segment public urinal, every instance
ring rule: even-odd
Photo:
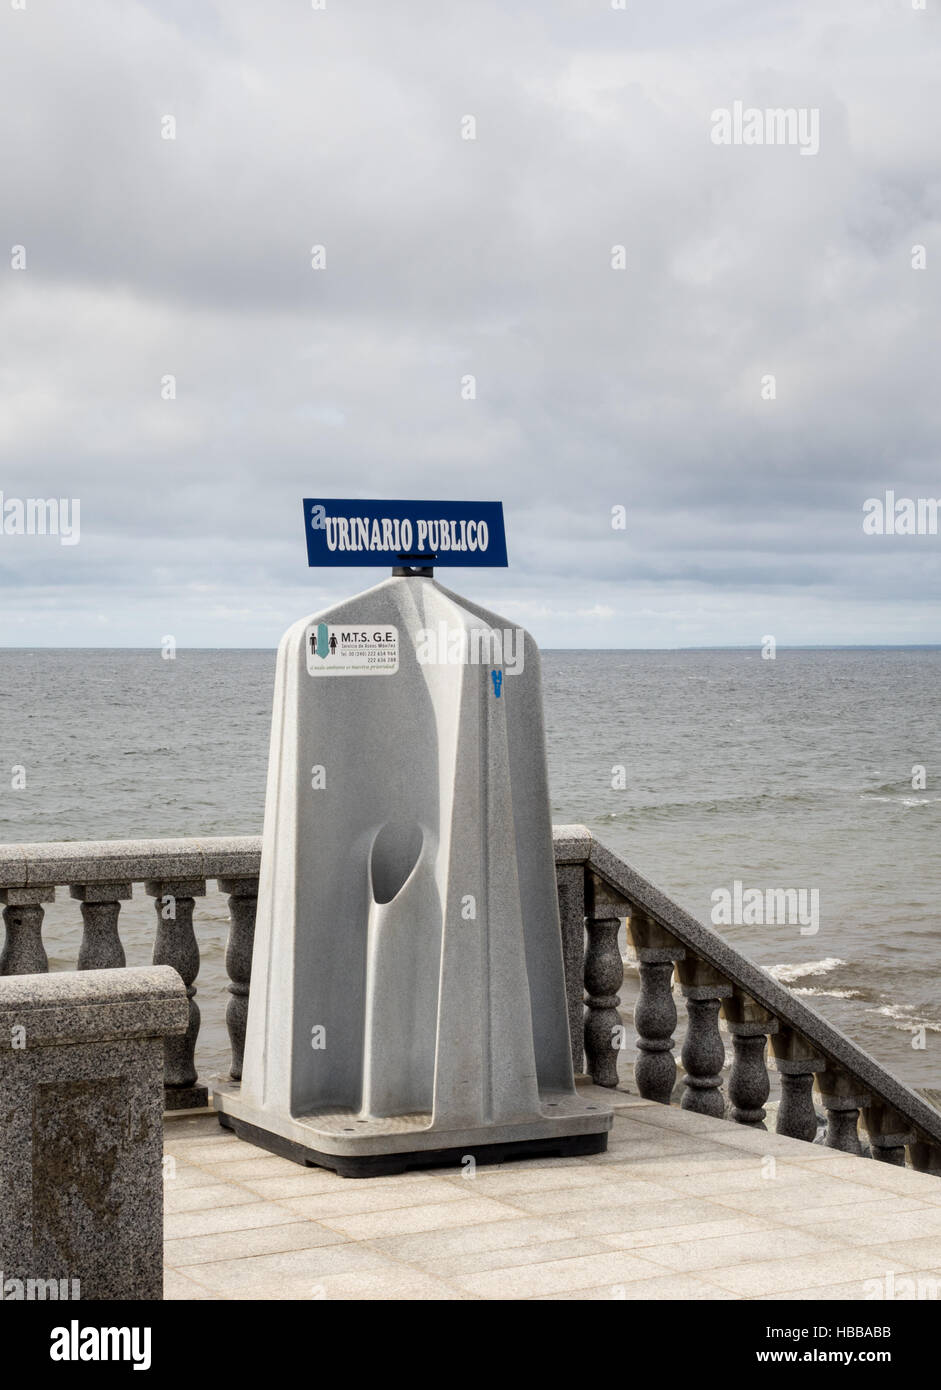
[[[465,644],[472,657],[511,626],[423,575],[396,576],[289,629],[279,644],[261,868],[242,1082],[216,1084],[213,1099],[222,1123],[241,1136],[293,1158],[353,1177],[475,1157],[482,1162],[516,1153],[595,1153],[605,1148],[611,1112],[577,1096],[573,1083],[545,758],[538,651],[529,635],[520,633],[521,669],[453,657]],[[429,660],[428,633],[438,644]]]

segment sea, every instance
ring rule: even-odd
[[[941,1087],[941,647],[778,649],[770,660],[757,649],[544,651],[543,682],[553,821],[582,824],[652,883],[774,975],[913,1088]],[[251,834],[261,832],[275,655],[271,650],[178,650],[170,661],[157,650],[9,649],[0,650],[0,838],[3,842]],[[225,943],[228,906],[214,886],[195,911],[202,961],[197,983],[202,1022],[197,1059],[201,1076],[227,1071]],[[46,913],[43,933],[51,969],[74,969],[81,931],[79,906],[62,887]],[[148,963],[154,937],[154,905],[138,884],[120,916],[128,963]],[[802,914],[757,911],[770,889],[804,890]],[[753,907],[721,921],[736,885]],[[637,975],[629,962],[622,999],[629,1012]]]

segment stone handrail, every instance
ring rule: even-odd
[[[686,1002],[687,1030],[681,1058],[684,1067],[682,1107],[720,1117],[727,1111],[721,1090],[725,1048],[717,1024],[720,1008],[734,1045],[728,1088],[731,1120],[761,1126],[770,1087],[764,1052],[769,1039],[782,1086],[776,1126],[777,1132],[812,1142],[818,1126],[812,1093],[815,1085],[827,1117],[825,1144],[850,1153],[863,1153],[857,1129],[860,1112],[868,1132],[871,1158],[904,1165],[907,1147],[914,1168],[941,1174],[941,1114],[778,981],[665,896],[599,842],[583,826],[555,827],[554,837],[567,956],[574,955],[578,912],[584,910],[587,936],[584,970],[586,1005],[584,1048],[590,1073],[597,1084],[616,1085],[616,1042],[619,1038],[618,992],[624,975],[617,935],[623,917],[639,963],[640,990],[634,1014],[638,1052],[634,1078],[642,1097],[669,1104],[676,1080],[672,1035],[677,1021],[672,984],[674,972]],[[584,906],[573,899],[580,873],[584,880]],[[567,872],[569,904],[561,884]]]
[[[672,985],[675,973],[687,1008],[682,1107],[710,1115],[724,1116],[727,1106],[721,1092],[725,1049],[717,1023],[720,1009],[733,1041],[733,1060],[728,1087],[730,1119],[743,1124],[762,1125],[770,1088],[765,1056],[769,1038],[783,1089],[775,1128],[792,1137],[813,1140],[817,1125],[812,1093],[815,1084],[828,1117],[826,1144],[853,1153],[862,1152],[856,1123],[861,1112],[874,1158],[904,1164],[907,1149],[914,1167],[941,1174],[941,1114],[766,972],[663,895],[579,825],[553,828],[573,1064],[581,1073],[584,1057],[593,1080],[604,1087],[618,1084],[617,1055],[624,1038],[618,1007],[623,970],[617,935],[623,918],[639,961],[640,989],[634,1016],[639,1052],[634,1075],[642,1097],[669,1104],[676,1080],[672,1035],[677,1021]],[[154,963],[174,965],[186,984],[190,1018],[186,1035],[166,1041],[166,1105],[170,1110],[205,1105],[208,1091],[197,1079],[194,1057],[200,1018],[195,996],[200,957],[192,919],[195,902],[211,879],[229,896],[230,928],[226,957],[230,997],[226,1017],[232,1052],[231,1077],[241,1077],[261,848],[260,836],[155,840],[43,843],[0,846],[0,898],[6,930],[0,975],[44,972],[49,968],[41,936],[44,907],[64,884],[80,903],[84,930],[76,964],[82,970],[125,965],[118,927],[120,904],[132,896],[132,883],[143,882],[157,909]]]

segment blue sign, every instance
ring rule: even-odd
[[[343,499],[304,499],[304,512],[309,566],[348,566],[437,567],[508,566],[502,502],[410,501],[367,501]]]

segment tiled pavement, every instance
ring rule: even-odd
[[[621,1090],[596,1094],[618,1110],[606,1154],[587,1158],[545,1159],[479,1167],[472,1179],[453,1168],[350,1181],[323,1170],[303,1168],[231,1136],[208,1114],[166,1120],[167,1179],[165,1296],[169,1299],[872,1299],[879,1296],[941,1298],[941,1179],[640,1100]]]

